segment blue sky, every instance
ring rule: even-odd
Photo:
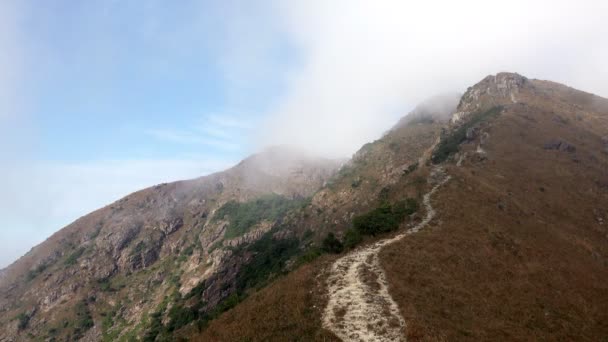
[[[442,92],[462,91],[487,75],[509,70],[531,77],[552,80],[608,97],[608,26],[605,22],[608,4],[605,0],[553,0],[493,2],[481,0],[407,2],[399,0],[306,0],[214,1],[108,0],[68,1],[0,0],[0,267],[5,266],[72,220],[136,190],[162,182],[200,176],[229,167],[247,155],[267,145],[290,143],[328,157],[348,157],[366,142],[376,139],[419,101]]]
[[[237,128],[224,123],[238,121],[253,124],[277,92],[277,74],[245,75],[227,75],[222,64],[229,48],[225,40],[241,32],[229,32],[227,9],[198,2],[180,2],[179,8],[164,1],[109,1],[97,2],[50,1],[23,6],[22,27],[27,49],[26,66],[28,77],[24,86],[33,102],[29,111],[35,122],[36,135],[41,140],[40,157],[55,160],[76,160],[106,158],[169,158],[177,154],[200,153],[204,146],[205,156],[238,158],[245,152],[241,134],[227,136],[225,130]],[[290,59],[281,57],[290,53],[288,46],[275,39],[273,47],[262,52],[264,60],[251,62],[281,68]],[[198,144],[187,137],[196,133]]]

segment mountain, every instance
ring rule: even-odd
[[[359,246],[336,255],[326,254],[279,279],[210,323],[203,332],[191,334],[195,341],[281,340],[337,341],[343,327],[351,327],[347,340],[387,340],[395,330],[407,341],[552,340],[600,341],[608,335],[608,226],[608,100],[549,81],[535,80],[511,73],[499,73],[485,78],[464,93],[448,123],[420,120],[407,123],[407,146],[430,133],[433,138],[413,149],[398,149],[399,153],[412,152],[411,161],[421,158],[417,168],[384,185],[365,190],[369,201],[348,225],[337,225],[333,230],[338,239],[347,243],[350,231],[362,221],[378,226],[370,217],[382,218],[380,209],[407,197],[420,198],[428,194],[434,217],[424,225],[428,209],[407,217],[395,232],[365,237]],[[361,175],[380,175],[374,162],[389,154],[392,138],[391,133],[357,153],[368,158],[356,167],[354,173],[343,175],[338,194],[347,191],[351,179],[369,179]],[[391,301],[398,309],[396,319],[383,326],[377,322],[394,316]],[[331,207],[339,198],[324,203]],[[385,311],[374,312],[374,304]]]
[[[50,338],[96,340],[105,337],[111,340],[121,335],[119,329],[135,325],[168,296],[187,293],[197,285],[205,286],[204,300],[210,309],[231,293],[229,284],[243,261],[232,258],[230,249],[254,241],[276,225],[289,210],[302,205],[334,173],[342,161],[315,158],[301,151],[285,147],[273,147],[248,158],[229,170],[192,180],[158,185],[129,195],[76,221],[55,234],[4,270],[0,283],[1,292],[0,303],[0,340],[22,340]],[[245,212],[240,225],[231,224],[217,213],[238,209],[250,204],[249,212]],[[107,325],[110,319],[115,319],[118,324]]]
[[[159,185],[137,192],[68,225],[3,271],[0,280],[0,341],[51,340],[174,340],[229,341],[385,339],[393,335],[410,340],[602,340],[608,333],[608,198],[608,100],[549,81],[533,80],[511,72],[488,76],[462,94],[444,94],[425,101],[377,140],[365,145],[347,161],[326,160],[286,147],[274,147],[246,159],[230,170],[193,180]]]

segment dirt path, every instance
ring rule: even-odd
[[[329,301],[323,316],[323,326],[331,331],[344,341],[403,341],[405,323],[397,305],[388,292],[388,287],[385,274],[380,264],[379,253],[382,247],[397,241],[424,228],[435,216],[435,211],[432,207],[430,201],[432,194],[449,179],[440,168],[435,168],[431,174],[430,178],[435,184],[431,191],[425,194],[423,198],[423,204],[426,210],[426,215],[422,221],[414,227],[392,238],[379,241],[371,245],[362,247],[337,260],[332,266],[328,282]]]

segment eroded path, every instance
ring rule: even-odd
[[[404,334],[405,322],[396,303],[389,294],[388,287],[385,274],[380,264],[379,253],[382,247],[397,241],[424,228],[435,217],[435,211],[431,205],[431,197],[450,177],[445,175],[442,169],[436,167],[431,174],[430,178],[435,184],[431,190],[423,196],[423,202],[426,212],[424,219],[414,227],[392,238],[379,241],[371,245],[362,247],[337,260],[332,266],[330,275],[328,279],[328,288],[329,300],[323,316],[323,326],[331,331],[344,341],[402,341]]]

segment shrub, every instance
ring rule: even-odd
[[[74,322],[74,331],[73,333],[75,338],[78,339],[84,336],[84,333],[94,326],[94,322],[90,312],[88,308],[86,300],[81,300],[75,307],[76,318]]]
[[[358,216],[353,219],[353,227],[360,233],[364,235],[376,235],[376,234],[389,232],[397,229],[406,216],[418,211],[418,202],[414,199],[408,199],[404,201],[400,201],[393,205],[386,203],[381,204],[380,206],[368,213]]]
[[[215,220],[227,217],[230,221],[225,233],[225,237],[229,239],[243,235],[254,225],[264,220],[276,221],[281,218],[289,211],[303,206],[309,202],[305,199],[289,199],[283,196],[274,194],[261,197],[249,202],[241,203],[234,201],[229,201],[217,210],[213,220]]]
[[[64,262],[65,265],[68,266],[75,265],[79,257],[84,253],[86,249],[83,247],[79,247],[79,248],[69,255]]]
[[[329,253],[341,253],[343,249],[343,246],[341,242],[336,238],[334,234],[330,232],[323,241],[322,244],[322,250]]]
[[[258,288],[265,284],[274,275],[283,273],[285,264],[291,257],[296,256],[299,251],[299,242],[296,238],[278,239],[273,238],[274,231],[272,230],[249,246],[245,247],[236,253],[249,252],[255,255],[250,262],[243,266],[237,276],[237,290],[242,292],[250,288]]]
[[[300,256],[296,262],[296,265],[300,265],[308,263],[313,261],[322,255],[323,251],[318,248],[313,247],[308,249]]]
[[[436,164],[445,161],[449,156],[458,151],[458,147],[466,138],[466,131],[473,126],[490,118],[493,116],[498,115],[502,109],[501,105],[489,109],[483,112],[477,113],[472,115],[471,119],[456,129],[448,136],[442,138],[438,146],[435,150],[432,157],[432,162]]]
[[[359,231],[355,229],[351,228],[352,229],[348,229],[345,233],[344,240],[343,246],[344,244],[344,248],[348,249],[352,249],[362,241],[362,237]]]
[[[45,271],[49,266],[50,265],[46,263],[42,263],[32,270],[28,271],[28,272],[26,276],[26,281],[30,281],[37,277],[37,276]]]
[[[415,163],[410,165],[409,165],[407,169],[403,171],[403,174],[404,176],[409,174],[415,171],[418,167],[418,162]]]
[[[30,320],[30,316],[28,314],[24,313],[20,313],[17,317],[18,323],[18,330],[20,331],[25,329],[28,325]]]

